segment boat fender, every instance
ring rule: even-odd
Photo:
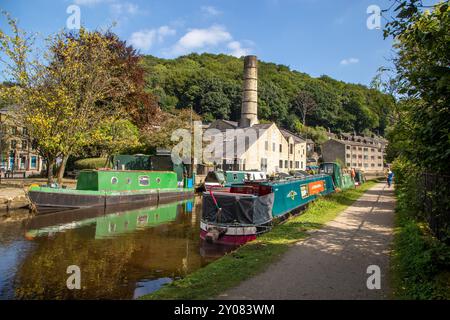
[[[226,228],[220,230],[216,228],[210,228],[205,236],[205,240],[209,243],[213,243],[220,239],[226,232],[227,231]]]

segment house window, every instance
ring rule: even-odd
[[[23,130],[23,135],[26,136],[28,135],[28,129],[24,127]]]
[[[22,140],[22,150],[27,150],[28,148],[28,144],[27,140]]]
[[[282,150],[282,144],[279,144],[279,151],[281,154]]]
[[[36,169],[37,167],[37,157],[35,156],[31,156],[31,160],[30,167],[32,169]]]
[[[288,168],[288,160],[285,160],[285,164],[284,162],[285,165],[285,168]]]
[[[349,163],[347,163],[346,166],[349,167],[352,165]]]
[[[346,148],[348,150],[352,149],[351,148],[351,147],[347,145]]]
[[[276,144],[274,142],[273,145],[272,151],[275,152],[276,148]]]
[[[298,160],[297,162],[296,160],[295,165],[295,167],[298,169],[300,165]]]
[[[282,168],[283,168],[283,160],[279,160],[279,167]]]
[[[269,147],[267,146],[269,145],[268,141],[265,141],[265,149],[267,152]]]
[[[15,140],[11,140],[10,145],[11,145],[11,149],[16,149],[17,143],[17,141]]]
[[[17,135],[18,132],[17,127],[13,126],[12,128],[11,126],[11,131],[12,135]]]
[[[304,168],[303,161],[301,161],[301,169],[303,169]]]
[[[352,156],[350,154],[346,154],[346,157],[349,158]]]
[[[290,144],[290,154],[293,154],[293,149],[294,145],[292,144]]]
[[[267,159],[265,158],[261,158],[261,171],[267,171]]]
[[[293,166],[293,161],[291,159],[290,163],[290,167],[292,170]]]
[[[140,176],[138,177],[139,185],[142,186],[149,186],[149,177],[147,176]]]

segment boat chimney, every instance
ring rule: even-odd
[[[243,87],[243,91],[241,111],[241,117],[239,123],[239,127],[250,127],[258,123],[257,112],[257,57],[253,55],[249,55],[244,57],[244,64]]]

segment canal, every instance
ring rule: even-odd
[[[163,285],[186,275],[208,264],[234,248],[207,244],[199,239],[199,228],[201,213],[201,197],[196,197],[190,200],[146,208],[116,208],[111,212],[105,212],[101,209],[77,210],[39,215],[24,221],[4,223],[0,224],[0,299],[134,299],[157,290]],[[68,277],[67,268],[72,265],[79,266],[81,273],[81,290],[68,290],[66,283]]]

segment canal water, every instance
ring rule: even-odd
[[[199,239],[199,228],[201,213],[201,198],[197,197],[190,200],[146,208],[116,208],[111,212],[105,212],[101,209],[77,210],[39,215],[25,221],[4,223],[0,224],[0,299],[133,299],[155,291],[165,284],[182,277],[208,264],[234,248],[207,244]],[[81,274],[81,290],[69,290],[66,283],[69,276],[66,269],[72,265],[79,266]]]

